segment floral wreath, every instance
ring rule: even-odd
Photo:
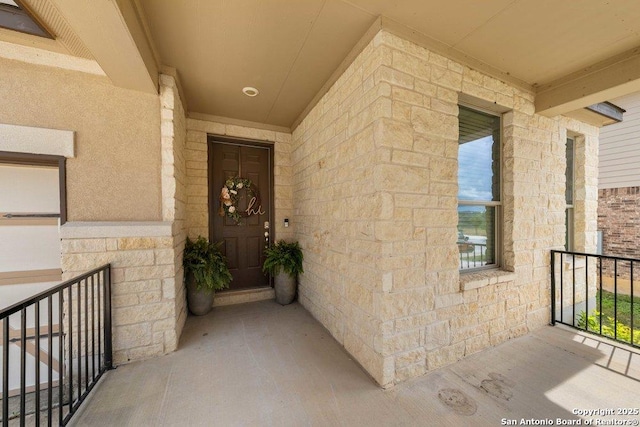
[[[239,190],[245,189],[249,200],[255,197],[259,203],[257,191],[251,180],[238,177],[226,179],[224,186],[222,187],[219,199],[221,204],[219,211],[220,216],[226,216],[233,219],[238,224],[243,217],[248,217],[249,215],[246,211],[244,212],[238,210],[238,202],[240,198]]]

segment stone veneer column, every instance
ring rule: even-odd
[[[61,227],[63,280],[67,280],[107,263],[112,265],[113,350],[115,365],[165,354],[176,349],[178,340],[175,279],[176,275],[174,242],[171,222],[129,223],[76,223],[66,223]]]
[[[597,245],[597,232],[598,228],[596,211],[598,207],[598,128],[588,129],[581,127],[584,133],[575,138],[575,151],[574,204],[575,250],[588,253],[595,253]]]
[[[174,297],[175,335],[179,338],[187,316],[186,298],[184,282],[183,255],[186,238],[186,165],[185,158],[186,120],[184,108],[180,98],[179,87],[174,77],[162,74],[160,78],[161,128],[161,148],[162,170],[161,176],[162,188],[162,219],[172,223],[172,246],[174,253]],[[167,282],[167,287],[171,285]]]

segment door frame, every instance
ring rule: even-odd
[[[225,136],[214,134],[207,134],[207,175],[208,197],[208,225],[209,233],[208,238],[212,242],[213,225],[213,217],[217,210],[213,209],[213,204],[218,198],[220,189],[213,188],[213,175],[212,173],[213,155],[211,147],[215,143],[266,149],[268,150],[269,168],[268,166],[269,174],[269,235],[270,239],[269,244],[273,244],[276,240],[275,206],[274,151],[274,142],[256,140],[245,138],[240,138]],[[273,287],[273,278],[269,276],[269,285]]]

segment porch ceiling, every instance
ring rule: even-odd
[[[146,90],[155,86],[155,72],[163,65],[175,68],[180,75],[189,112],[257,122],[277,126],[291,127],[372,25],[379,21],[396,32],[412,35],[428,48],[449,55],[502,79],[537,91],[536,108],[543,114],[560,114],[640,89],[640,2],[635,0],[560,2],[553,0],[453,0],[304,0],[235,1],[109,0],[93,16],[82,0],[47,0],[79,37],[115,84]],[[244,86],[254,86],[260,90],[260,96],[249,98],[241,93]],[[114,49],[114,40],[123,45],[126,49]],[[147,81],[139,82],[132,73]]]

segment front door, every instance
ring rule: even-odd
[[[236,290],[269,285],[269,278],[262,273],[263,254],[270,238],[272,181],[271,158],[271,146],[247,145],[235,142],[227,142],[211,137],[209,144],[209,219],[210,241],[215,242],[223,242],[221,249],[225,255],[233,278],[229,289]]]

